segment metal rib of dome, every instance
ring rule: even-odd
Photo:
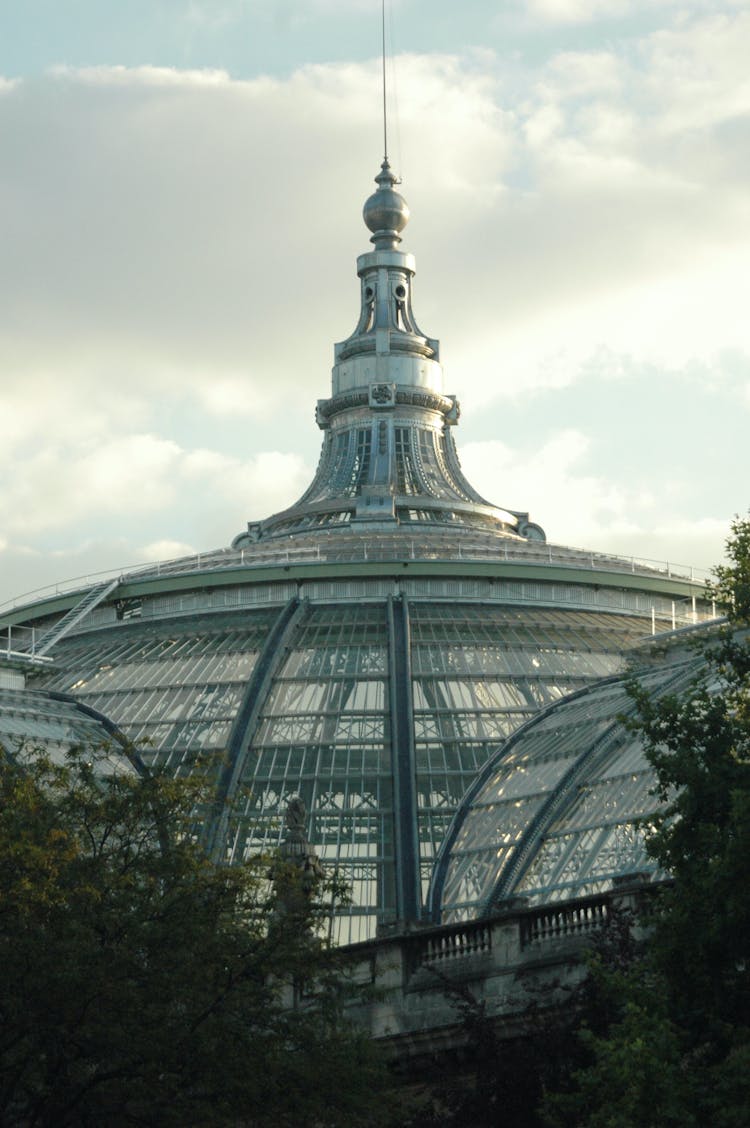
[[[103,776],[113,773],[135,774],[144,770],[143,760],[118,727],[102,714],[71,695],[54,692],[35,691],[23,688],[12,689],[0,687],[0,753],[21,765],[39,747],[54,760],[60,760],[75,747],[96,750],[96,773]]]
[[[325,435],[318,468],[311,486],[294,506],[263,521],[253,523],[233,542],[236,547],[278,536],[325,530],[373,534],[407,528],[451,527],[462,530],[479,530],[509,538],[544,540],[543,530],[528,521],[528,514],[497,508],[479,495],[464,477],[451,431],[460,416],[456,397],[444,394],[438,341],[422,333],[413,314],[412,293],[415,265],[413,256],[396,249],[410,212],[402,196],[394,190],[398,182],[386,159],[376,180],[378,188],[365,204],[364,217],[376,250],[360,256],[356,265],[361,282],[361,313],[353,334],[335,347],[331,397],[318,402],[316,418]]]

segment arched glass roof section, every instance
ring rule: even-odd
[[[216,765],[217,803],[206,817],[205,835],[211,856],[228,865],[276,848],[282,839],[284,811],[291,797],[300,795],[308,809],[308,840],[323,863],[351,888],[351,904],[337,907],[334,937],[344,943],[367,939],[409,914],[420,919],[436,854],[466,790],[502,740],[536,712],[568,693],[623,669],[623,652],[645,634],[643,617],[532,604],[508,605],[502,592],[494,603],[467,581],[441,578],[411,582],[399,598],[388,594],[395,582],[375,576],[342,582],[310,581],[308,597],[265,607],[240,602],[258,589],[216,593],[206,598],[223,598],[213,611],[197,614],[198,593],[168,592],[143,601],[140,617],[119,620],[109,607],[96,609],[84,630],[70,632],[54,645],[54,662],[35,672],[36,686],[69,694],[109,718],[136,744],[148,764],[181,776]]]
[[[97,750],[97,771],[104,776],[115,773],[132,774],[145,770],[140,757],[121,731],[101,713],[65,694],[27,689],[0,688],[0,754],[22,763],[27,755],[40,748],[54,760],[62,760],[67,753],[75,748]]]
[[[486,916],[506,900],[522,896],[533,904],[565,900],[609,889],[616,878],[632,873],[653,872],[656,866],[646,853],[643,827],[638,823],[660,806],[652,791],[655,780],[638,735],[629,731],[622,719],[634,714],[634,705],[626,690],[626,678],[609,678],[564,698],[529,721],[504,743],[470,789],[456,815],[437,860],[428,897],[432,919],[446,923]],[[699,672],[703,659],[683,650],[660,665],[639,675],[644,686],[655,696],[684,690]]]

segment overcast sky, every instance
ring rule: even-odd
[[[360,210],[381,160],[378,0],[0,0],[0,600],[75,575],[226,545],[247,523],[293,503],[309,482],[320,450],[313,403],[329,393],[333,342],[349,335],[357,316],[356,256],[369,248]],[[464,412],[456,436],[464,468],[474,485],[500,507],[527,510],[556,542],[708,567],[720,559],[731,516],[750,505],[750,196],[750,6],[742,0],[389,0],[391,151],[413,214],[402,245],[417,256],[415,312],[424,332],[440,338],[448,392],[458,394]]]

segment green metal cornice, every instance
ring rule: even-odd
[[[392,560],[362,561],[315,561],[245,567],[234,567],[129,579],[125,576],[112,594],[111,600],[266,583],[328,579],[345,580],[388,577],[396,580],[404,576],[431,578],[479,578],[491,580],[521,580],[551,583],[579,584],[583,586],[636,591],[663,595],[672,598],[701,598],[706,587],[698,580],[562,565],[499,560],[495,561],[400,559]],[[85,588],[13,609],[0,617],[0,626],[17,625],[67,611],[78,602]]]
[[[414,577],[486,578],[503,580],[512,579],[552,582],[580,583],[588,587],[594,586],[650,592],[686,598],[703,595],[705,585],[685,579],[646,576],[632,573],[509,561],[489,561],[396,559],[391,561],[302,562],[279,565],[197,572],[184,575],[124,582],[116,593],[121,598],[247,584],[303,580],[401,577],[405,574]]]

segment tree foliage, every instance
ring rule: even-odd
[[[121,773],[102,777],[101,753],[78,750],[57,764],[40,751],[28,757],[22,769],[6,758],[0,766],[0,1124],[17,1126],[134,1125],[330,1126],[377,1123],[378,1108],[370,1097],[381,1076],[368,1042],[343,1021],[343,978],[334,954],[317,938],[320,909],[312,897],[287,898],[281,912],[268,879],[268,860],[233,868],[211,866],[192,833],[196,786],[156,774],[141,780]],[[288,886],[296,880],[291,872],[282,877]]]
[[[750,1100],[750,658],[750,521],[737,519],[727,546],[728,563],[716,569],[711,594],[727,615],[727,626],[710,634],[702,644],[703,670],[687,694],[653,699],[634,679],[631,690],[638,707],[637,727],[656,775],[656,790],[664,805],[649,834],[648,851],[670,877],[646,915],[646,942],[623,969],[596,959],[592,972],[598,1007],[612,1016],[603,1029],[591,1022],[582,1035],[589,1063],[577,1072],[572,1092],[548,1101],[549,1124],[594,1128],[661,1125],[732,1128],[747,1124]]]

